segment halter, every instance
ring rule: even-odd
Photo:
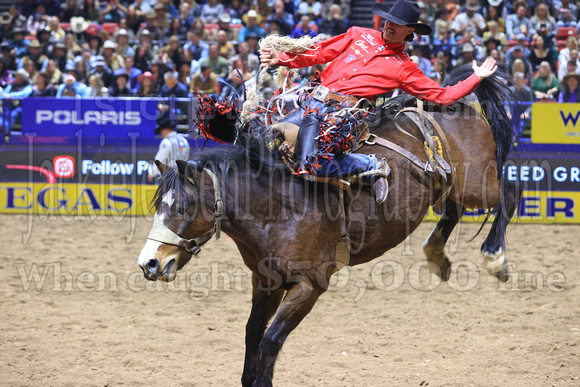
[[[211,234],[190,239],[185,239],[180,236],[161,223],[155,221],[147,239],[167,244],[182,247],[193,255],[197,255],[201,251],[201,247],[215,235],[217,240],[220,236],[221,226],[221,220],[223,213],[223,201],[221,197],[221,193],[217,176],[208,168],[202,169],[209,175],[212,180],[215,198],[214,207],[214,225]],[[193,180],[189,180],[193,183]]]

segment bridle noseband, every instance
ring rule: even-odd
[[[201,247],[215,235],[216,236],[216,240],[220,238],[221,224],[221,220],[224,209],[223,201],[221,197],[221,193],[218,179],[214,172],[207,168],[202,169],[209,175],[212,180],[214,191],[215,202],[214,203],[214,224],[213,229],[210,234],[190,239],[183,238],[161,223],[154,221],[152,228],[147,239],[163,243],[182,247],[193,255],[197,255],[201,251]],[[193,184],[193,180],[189,179]]]

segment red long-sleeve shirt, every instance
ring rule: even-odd
[[[405,44],[385,44],[380,31],[357,27],[352,27],[346,33],[319,43],[312,49],[298,55],[279,52],[280,64],[289,67],[298,68],[331,62],[321,74],[321,83],[333,92],[367,98],[374,98],[379,95],[398,88],[411,95],[443,105],[449,105],[466,95],[470,94],[480,81],[479,77],[474,74],[455,85],[444,88],[426,76],[410,59],[404,51]]]

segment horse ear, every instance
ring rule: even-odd
[[[188,163],[182,160],[176,160],[176,162],[179,174],[182,179],[187,175]]]
[[[167,165],[158,160],[155,160],[155,163],[157,167],[162,175],[169,169],[171,168]]]

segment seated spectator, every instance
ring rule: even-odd
[[[224,57],[226,60],[235,55],[235,50],[234,45],[227,40],[227,33],[223,30],[219,30],[217,36],[217,43],[220,56]]]
[[[9,9],[9,12],[12,18],[11,25],[12,30],[18,29],[21,30],[26,31],[27,20],[26,16],[20,13],[19,6],[16,4],[12,4]]]
[[[238,47],[238,54],[230,58],[229,61],[230,68],[234,69],[234,63],[239,63],[239,61],[242,61],[244,66],[244,73],[256,74],[254,72],[260,68],[260,61],[258,56],[254,54],[249,51],[249,46],[247,42],[241,42]]]
[[[114,32],[113,36],[116,41],[116,38],[119,30],[123,29],[127,31],[127,36],[129,41],[133,41],[136,40],[136,33],[130,28],[129,27],[127,23],[127,19],[123,16],[119,21],[118,26],[120,27]]]
[[[418,45],[414,45],[409,47],[409,51],[411,52],[411,55],[416,56],[418,61],[417,65],[423,72],[426,76],[430,76],[433,70],[432,69],[431,61],[424,56],[423,53],[422,47]]]
[[[200,32],[194,29],[189,32],[189,41],[183,45],[183,50],[190,50],[192,59],[198,62],[203,59],[208,57],[209,53],[209,45],[205,42],[201,40]]]
[[[50,83],[54,84],[55,85],[59,85],[62,81],[63,77],[63,73],[62,72],[58,67],[55,61],[53,60],[49,60],[46,71],[50,78]]]
[[[539,67],[537,74],[532,80],[531,85],[532,90],[537,100],[554,100],[556,95],[559,90],[559,83],[557,78],[552,72],[550,66],[548,62],[542,62]]]
[[[451,31],[451,27],[453,19],[450,17],[451,13],[451,11],[445,7],[441,8],[438,8],[440,9],[436,12],[435,27],[435,35],[439,34],[439,28],[444,27],[446,31]]]
[[[101,17],[104,22],[117,23],[125,14],[119,6],[121,4],[120,0],[114,0],[112,1],[105,2],[105,7],[101,11]],[[143,3],[147,3],[145,0]]]
[[[565,75],[571,73],[580,74],[580,61],[578,58],[578,51],[572,51],[574,54],[574,58],[571,58],[566,65],[566,69],[562,69],[567,71],[567,73],[563,75],[558,77],[559,81],[562,82]]]
[[[560,103],[580,103],[580,88],[578,87],[580,79],[580,75],[573,73],[568,73],[563,79],[562,86],[562,90],[559,94],[558,101]]]
[[[573,16],[572,11],[568,8],[562,8],[560,11],[560,17],[557,22],[557,26],[560,27],[568,27],[577,28],[578,26],[577,19]]]
[[[272,13],[271,0],[256,0],[255,2],[256,4],[255,9],[257,13],[258,18],[257,23],[260,24],[262,20],[266,20],[271,13]],[[242,17],[242,20],[247,26],[248,22],[248,16],[247,14]]]
[[[169,38],[168,45],[164,48],[169,58],[173,63],[175,68],[179,68],[184,60],[183,55],[183,50],[177,36],[173,36]]]
[[[535,46],[531,51],[531,53],[528,59],[532,65],[532,71],[534,72],[538,70],[540,63],[549,62],[552,72],[556,73],[556,63],[557,59],[554,53],[548,45],[550,40],[538,34],[535,34],[533,39]]]
[[[137,92],[137,96],[141,97],[154,96],[156,95],[154,88],[155,81],[154,81],[152,73],[147,71],[142,74],[138,77],[139,83],[139,88]]]
[[[535,31],[529,18],[526,17],[527,9],[525,5],[521,4],[517,6],[516,13],[507,16],[506,21],[506,33],[509,40],[515,40],[517,35],[521,33],[529,37],[533,35]]]
[[[115,77],[115,81],[114,85],[109,88],[109,94],[111,97],[128,96],[133,96],[134,94],[129,86],[129,77],[127,73],[118,73]]]
[[[173,18],[172,20],[171,18],[171,23],[168,28],[165,32],[165,41],[169,43],[169,39],[173,36],[177,37],[177,41],[184,40],[185,40],[185,36],[187,33],[187,28],[181,23],[181,19],[177,18]]]
[[[487,15],[485,18],[488,32],[491,29],[490,23],[494,23],[497,28],[497,33],[501,33],[505,35],[505,22],[501,15],[498,11],[497,7],[490,5],[487,11]],[[494,35],[496,34],[494,31]]]
[[[102,97],[103,95],[103,89],[107,90],[106,89],[103,81],[98,74],[94,74],[89,77],[89,84],[86,92],[84,96],[88,98]],[[108,90],[107,92],[107,97],[108,95]]]
[[[458,14],[452,22],[451,29],[455,34],[456,36],[465,34],[463,32],[469,31],[473,36],[481,35],[486,27],[485,20],[481,14],[476,12],[479,10],[480,6],[478,2],[473,0],[468,0],[466,4],[466,11]]]
[[[167,71],[163,77],[165,83],[161,89],[159,96],[165,100],[158,104],[158,110],[162,113],[158,120],[158,126],[162,128],[168,125],[175,126],[180,115],[184,114],[187,110],[188,106],[188,101],[179,101],[174,105],[169,104],[170,97],[187,99],[189,93],[187,86],[178,81],[173,71]]]
[[[48,27],[51,37],[51,41],[59,42],[63,42],[64,41],[66,32],[61,28],[59,18],[55,16],[50,17],[49,27]]]
[[[578,21],[579,14],[578,13],[578,9],[577,5],[573,2],[569,0],[560,0],[557,8],[556,9],[556,18],[558,22],[564,22],[564,19],[569,18],[574,21]],[[567,17],[564,17],[563,13],[568,13]]]
[[[155,6],[154,11],[156,15],[155,19],[154,24],[157,27],[162,31],[166,31],[169,27],[169,18],[167,6],[159,0]]]
[[[3,42],[0,46],[0,50],[2,54],[2,58],[5,60],[7,68],[12,71],[16,71],[17,69],[17,60],[16,56],[12,54],[12,51],[9,46],[8,42]]]
[[[200,72],[194,75],[191,81],[190,90],[194,95],[201,94],[216,94],[219,92],[218,77],[214,72],[213,74],[211,67],[203,63],[200,68]]]
[[[249,48],[249,52],[259,56],[259,47],[258,43],[260,38],[259,39],[258,35],[253,34],[249,34],[245,37],[245,41],[247,42]]]
[[[530,121],[532,108],[532,104],[534,101],[534,94],[530,88],[526,85],[527,81],[524,74],[520,72],[516,72],[513,77],[514,85],[509,87],[515,97],[515,99],[518,103],[512,106],[512,110],[508,112],[508,118],[512,119],[512,123],[514,127],[517,127],[517,135],[519,136],[524,129],[530,127]],[[520,119],[515,119],[518,115]]]
[[[208,0],[206,4],[202,6],[200,16],[204,23],[211,23],[218,24],[218,19],[220,14],[224,13],[225,9],[223,5],[217,0]]]
[[[256,36],[260,39],[265,36],[265,30],[258,25],[258,16],[259,16],[255,10],[250,10],[247,14],[247,25],[241,28],[238,39],[242,41],[246,40],[246,37],[251,34]]]
[[[135,53],[134,49],[129,45],[128,33],[126,29],[119,29],[117,32],[117,37],[116,48],[115,50],[117,54],[124,58],[127,57],[134,57]]]
[[[123,60],[122,56],[118,55],[115,50],[117,45],[111,41],[105,41],[103,45],[103,56],[105,63],[112,71],[116,71],[118,69],[123,67]]]
[[[337,4],[333,4],[330,8],[330,17],[322,20],[319,25],[318,30],[319,34],[325,34],[330,37],[339,35],[345,33],[348,29],[348,25],[345,20],[341,16],[341,7]]]
[[[215,41],[217,37],[213,36],[209,29],[205,29],[205,22],[199,17],[198,17],[194,19],[191,31],[197,31],[200,37],[203,42]]]
[[[71,31],[74,35],[75,41],[80,44],[85,43],[90,35],[87,31],[90,25],[91,24],[81,16],[71,18],[70,26]]]
[[[90,59],[94,59],[92,64],[93,64],[92,68],[94,68],[90,74],[99,76],[103,83],[103,87],[109,88],[112,84],[114,76],[113,72],[106,64],[103,55],[99,55]]]
[[[45,7],[43,3],[37,3],[36,7],[36,11],[28,17],[26,28],[30,35],[36,35],[38,31],[46,28],[49,22],[50,18],[49,16],[45,14]]]
[[[128,56],[124,58],[124,67],[118,69],[114,71],[114,75],[127,74],[129,82],[129,87],[133,94],[137,91],[138,87],[138,76],[141,75],[142,71],[134,67],[134,61],[132,56]]]
[[[301,18],[301,23],[298,25],[296,27],[293,31],[291,35],[292,38],[299,38],[303,36],[308,36],[312,38],[316,37],[318,35],[316,31],[315,30],[311,28],[310,19],[311,18],[307,15],[303,15]]]
[[[165,64],[162,60],[158,58],[154,58],[151,64],[151,69],[153,85],[153,92],[157,95],[160,93],[161,89],[165,83],[164,78],[164,73],[168,70]]]
[[[83,0],[83,6],[81,7],[82,15],[85,19],[94,22],[101,22],[101,14],[99,2],[98,0]]]
[[[153,59],[150,53],[151,51],[146,46],[140,45],[137,48],[134,59],[134,67],[144,72],[150,69],[151,60]]]
[[[239,99],[243,99],[245,88],[244,83],[241,75],[235,70],[230,73],[228,77],[222,85],[222,89],[220,95],[224,99],[231,99],[235,100]]]
[[[25,55],[28,51],[27,52],[27,47],[30,42],[29,40],[25,38],[27,31],[20,29],[14,29],[9,37],[9,47],[16,52],[16,57],[20,58]]]
[[[461,55],[457,60],[457,66],[460,66],[464,64],[472,63],[475,58],[475,52],[476,50],[473,44],[469,42],[467,42],[462,45],[461,50]]]
[[[10,70],[8,69],[7,64],[5,59],[0,57],[0,87],[5,90],[7,86],[12,83],[12,74]]]
[[[230,27],[232,20],[231,16],[227,12],[223,12],[219,17],[219,24],[218,35],[220,30],[226,32],[226,41],[230,41],[233,42],[238,41],[238,36],[239,30]],[[219,41],[219,36],[218,39]]]
[[[219,51],[217,43],[212,43],[209,48],[209,56],[200,62],[200,67],[205,65],[211,67],[212,71],[216,75],[221,78],[225,78],[229,74],[229,70],[228,61],[223,57],[219,55]]]
[[[93,55],[97,55],[100,53],[102,44],[102,39],[97,35],[93,35],[89,36],[87,42],[92,56]]]
[[[564,67],[566,66],[564,66],[570,59],[570,54],[572,50],[579,50],[579,45],[578,40],[576,37],[572,36],[568,36],[566,40],[566,47],[562,48],[559,52],[558,60],[559,64],[559,66]]]
[[[179,17],[182,21],[182,23],[185,27],[188,32],[191,27],[193,22],[194,16],[195,11],[193,11],[191,4],[187,2],[181,2],[179,6]],[[195,7],[198,11],[198,16],[201,8],[198,4],[194,2]]]
[[[517,70],[523,72],[529,78],[532,73],[532,66],[529,60],[525,57],[523,53],[524,51],[522,46],[517,45],[512,48],[511,55],[511,61],[506,56],[506,67],[511,68],[513,64],[516,60],[520,60],[524,66],[524,70]]]
[[[138,16],[142,17],[150,11],[154,11],[149,2],[150,1],[144,0],[135,0],[135,2],[131,4],[135,9]],[[121,4],[119,0],[115,0],[116,5],[117,4]]]
[[[40,53],[40,45],[38,41],[34,40],[28,44],[27,49],[28,53],[20,59],[18,64],[18,68],[22,68],[28,61],[32,62],[37,71],[45,71],[49,60],[47,56]]]
[[[297,17],[301,18],[306,15],[312,20],[318,20],[321,15],[322,6],[320,2],[315,0],[305,0],[301,2],[300,1],[297,12]]]
[[[9,12],[5,12],[0,15],[0,37],[3,41],[11,34],[12,30],[12,17],[10,13]]]
[[[556,20],[552,16],[547,5],[542,3],[537,5],[534,15],[531,20],[533,28],[536,32],[545,36],[552,36],[557,34],[557,30],[558,28]]]
[[[285,11],[284,2],[283,0],[277,0],[274,4],[274,9],[272,13],[268,17],[267,22],[270,23],[274,22],[278,27],[281,35],[289,35],[292,31],[294,24],[294,18],[292,14]]]
[[[232,19],[234,19],[238,20],[238,23],[241,22],[243,16],[248,12],[248,8],[247,7],[242,0],[232,0],[228,8],[226,9],[226,13],[228,13]]]
[[[29,74],[29,80],[32,85],[36,83],[36,79],[38,74],[38,71],[32,61],[27,61],[22,68]]]
[[[78,55],[82,54],[82,49],[80,45],[76,42],[75,37],[73,33],[69,31],[69,32],[66,33],[65,38],[64,45],[65,43],[66,55],[67,59],[73,59]]]
[[[505,48],[507,47],[507,38],[504,32],[501,32],[498,25],[497,21],[491,21],[487,23],[488,31],[485,31],[482,36],[482,43],[492,38],[499,42],[498,46]],[[525,35],[524,38],[525,40]]]
[[[492,37],[491,37],[486,40],[483,43],[485,47],[484,57],[488,57],[492,51],[497,49],[497,50],[501,49],[501,42],[496,39]]]
[[[28,73],[24,69],[20,69],[13,74],[14,78],[13,83],[7,86],[4,90],[2,97],[5,99],[11,100],[12,107],[9,114],[9,118],[5,113],[0,118],[0,124],[2,128],[12,128],[16,121],[20,121],[22,114],[22,108],[20,100],[28,97],[32,94],[33,90]]]
[[[40,72],[37,77],[36,83],[33,87],[33,92],[31,96],[34,97],[54,97],[56,94],[56,87],[51,83],[51,79],[49,74],[45,72]]]
[[[429,77],[440,85],[444,82],[446,75],[445,65],[443,61],[439,59],[435,59],[433,62],[432,67],[432,71]]]
[[[82,16],[82,13],[78,3],[77,0],[66,0],[62,5],[63,12],[62,13],[62,22],[66,23],[70,23],[72,18],[74,17],[78,17]]]
[[[83,97],[86,93],[87,87],[84,83],[78,82],[75,75],[75,71],[73,70],[63,77],[63,83],[59,85],[57,89],[56,98],[67,97],[72,97],[76,96]]]
[[[145,13],[145,24],[142,24],[140,28],[137,32],[137,36],[141,36],[144,30],[148,30],[152,40],[157,41],[162,41],[164,37],[164,30],[156,25],[156,13],[152,10]]]

